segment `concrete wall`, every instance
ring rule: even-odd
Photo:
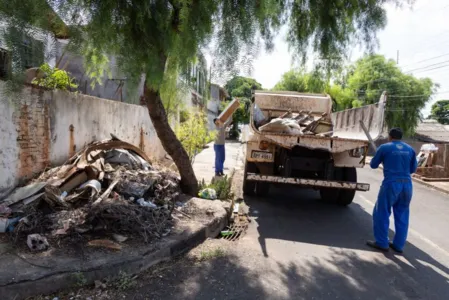
[[[1,120],[0,131],[0,197],[1,192],[15,185],[40,173],[47,167],[62,164],[72,155],[91,142],[110,138],[111,132],[121,139],[141,148],[154,160],[161,159],[165,154],[149,117],[146,107],[102,99],[90,96],[59,91],[47,91],[33,87],[25,87],[21,93],[14,96],[4,93],[5,83],[0,81],[0,116]]]

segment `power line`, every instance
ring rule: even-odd
[[[428,97],[429,95],[424,94],[422,95],[389,95],[389,97],[394,98],[405,98],[422,97]],[[433,95],[449,93],[449,90],[446,91],[434,93],[433,92],[431,96]]]
[[[427,67],[437,66],[441,64],[449,62],[449,60],[445,60],[447,61],[444,61],[436,63],[421,67],[409,70],[404,71],[405,73],[409,73],[417,70],[424,69],[429,68]]]
[[[449,64],[448,64],[446,65],[445,65],[429,69],[428,70],[424,70],[416,72],[417,73],[425,72],[429,71],[443,68],[448,67],[449,67]]]
[[[424,62],[438,58],[439,58],[449,55],[449,53],[446,53],[444,54],[430,58],[426,59],[413,63],[402,66],[400,67],[405,67],[410,65],[417,64],[423,62]]]

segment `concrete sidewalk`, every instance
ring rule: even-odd
[[[428,187],[434,189],[443,193],[449,194],[449,182],[434,182],[424,181],[420,179],[413,177],[412,176],[412,180],[415,182],[419,183]],[[372,158],[373,157],[367,157],[366,162],[368,168],[369,168],[369,164]],[[381,164],[378,168],[383,170],[383,166]]]
[[[208,183],[215,175],[215,171],[214,167],[215,161],[215,154],[214,150],[213,143],[210,143],[203,151],[196,156],[193,164],[193,168],[198,180],[204,179]],[[226,157],[224,166],[224,170],[225,174],[230,174],[233,170],[238,164],[238,161],[242,159],[243,151],[243,144],[239,142],[231,141],[227,141],[225,145]]]

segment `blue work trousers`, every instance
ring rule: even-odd
[[[388,248],[389,246],[389,239],[388,235],[389,229],[389,220],[391,213],[391,209],[393,209],[395,228],[395,234],[393,244],[397,249],[402,250],[405,244],[407,238],[409,223],[409,218],[410,204],[412,197],[412,184],[411,180],[392,180],[392,181],[384,183],[382,185],[379,192],[378,197],[373,213],[373,223],[374,235],[377,245],[381,247]]]
[[[214,145],[215,157],[215,172],[218,173],[223,173],[224,171],[225,152],[225,145]]]

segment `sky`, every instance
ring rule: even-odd
[[[403,71],[419,69],[411,72],[415,77],[428,77],[441,85],[437,93],[422,112],[426,117],[430,112],[431,106],[436,100],[449,99],[449,0],[417,0],[411,9],[408,5],[401,8],[397,8],[391,5],[386,6],[388,18],[388,23],[384,30],[378,32],[379,47],[375,52],[396,60],[399,49],[399,65]],[[272,88],[280,79],[283,74],[292,68],[291,54],[285,41],[285,31],[275,39],[275,50],[269,54],[261,52],[254,63],[254,69],[251,76],[261,83],[264,88]],[[355,61],[363,55],[363,51],[358,48],[353,48],[350,54],[350,60]],[[424,69],[421,67],[429,67]]]

